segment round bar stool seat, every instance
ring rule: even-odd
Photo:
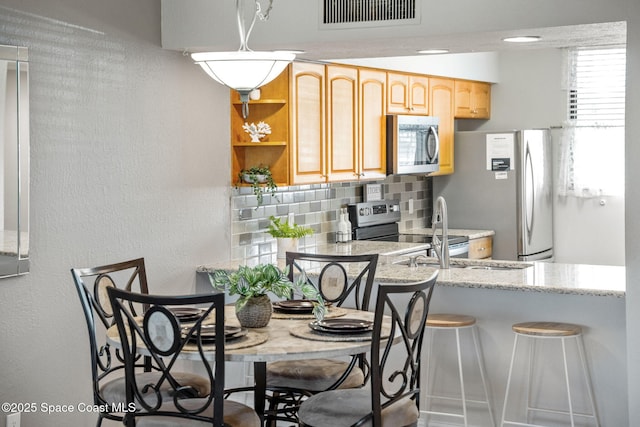
[[[574,324],[551,322],[524,322],[522,323],[514,324],[511,329],[517,333],[525,335],[540,336],[552,337],[573,336],[578,335],[582,333],[582,327]]]
[[[465,315],[451,314],[429,314],[427,318],[427,327],[454,328],[456,328],[474,325],[476,322],[476,318],[472,316]]]
[[[435,394],[432,385],[427,381],[426,397],[428,404],[425,413],[445,417],[461,419],[464,426],[469,426],[468,403],[479,404],[487,406],[491,426],[495,426],[495,422],[489,396],[484,363],[480,346],[475,317],[468,315],[441,313],[427,315],[426,328],[432,332],[432,339],[429,354],[428,365],[432,364],[433,341],[436,331],[447,332],[454,332],[457,351],[458,377],[460,389],[460,397],[454,397]],[[467,397],[464,379],[463,360],[460,331],[470,331],[473,340],[475,357],[482,382],[484,394],[484,400],[474,400]],[[461,402],[461,412],[433,411],[431,403],[435,400],[440,400],[444,402]],[[437,359],[433,364],[438,372],[443,370],[437,366]]]
[[[582,326],[569,323],[539,321],[518,323],[511,326],[515,336],[513,350],[507,381],[501,426],[515,425],[536,427],[543,425],[529,422],[532,413],[541,413],[566,415],[572,427],[576,425],[576,417],[592,418],[595,426],[600,427],[596,408],[594,396],[585,353],[582,335]],[[532,386],[531,382],[535,359],[535,343],[543,339],[561,341],[562,357],[568,409],[552,409],[532,406],[531,398],[532,392]],[[514,364],[517,357],[519,338],[526,338],[533,341],[531,345],[526,380],[525,421],[506,420],[506,416],[512,383]],[[591,408],[591,413],[579,413],[575,411],[571,393],[572,389],[569,373],[569,364],[567,356],[567,340],[573,340],[580,360],[582,373]],[[549,362],[545,361],[540,365],[544,368]]]

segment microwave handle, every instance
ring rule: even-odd
[[[432,161],[438,157],[440,148],[440,145],[438,133],[435,127],[434,126],[430,126],[428,132],[427,139],[428,141],[429,135],[433,135],[435,142],[435,151],[434,155],[429,158],[429,161]],[[428,151],[427,149],[427,153],[428,155]]]

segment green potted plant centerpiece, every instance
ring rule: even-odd
[[[314,300],[313,313],[317,319],[322,319],[326,309],[322,296],[316,288],[302,277],[295,284],[288,279],[289,269],[288,265],[283,271],[273,264],[260,264],[253,267],[245,266],[239,266],[237,271],[229,272],[222,270],[217,270],[209,274],[209,279],[213,287],[220,290],[226,290],[230,296],[237,295],[239,296],[235,304],[236,315],[241,325],[250,328],[257,328],[266,326],[270,320],[273,308],[271,301],[267,293],[271,293],[280,298],[289,298],[294,294],[300,294],[305,298]]]
[[[293,218],[293,214],[289,214],[288,219],[277,218],[273,216],[270,216],[270,223],[267,230],[269,234],[277,239],[278,255],[277,257],[281,259],[285,258],[287,251],[296,252],[298,249],[298,239],[305,236],[313,234],[313,228],[302,226],[294,223]]]
[[[260,166],[254,166],[247,169],[242,169],[238,175],[238,180],[241,184],[243,182],[251,185],[252,190],[257,199],[258,206],[261,206],[263,202],[263,197],[264,193],[269,193],[273,196],[275,196],[277,186],[273,178],[271,171],[268,166],[258,165]]]

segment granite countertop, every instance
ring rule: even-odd
[[[447,270],[440,270],[437,283],[441,286],[446,286],[563,294],[612,297],[623,298],[626,290],[625,267],[541,262],[528,262],[451,258],[451,268]],[[436,259],[429,258],[427,264],[424,256],[417,260],[424,263],[416,267],[409,267],[406,263],[409,252],[423,251],[428,245],[388,242],[353,241],[348,243],[319,246],[310,252],[326,254],[356,254],[375,253],[380,254],[376,275],[376,282],[395,282],[406,283],[427,279],[438,266]],[[197,272],[211,272],[217,269],[233,270],[244,263],[240,260],[222,262],[198,266]],[[284,267],[284,260],[278,259],[279,266]]]
[[[491,230],[483,230],[461,229],[457,229],[452,228],[448,229],[448,236],[467,236],[470,240],[479,238],[492,236],[495,235],[495,231]],[[402,231],[401,234],[421,234],[432,235],[432,228],[414,228],[408,230]]]

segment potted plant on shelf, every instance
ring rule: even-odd
[[[277,190],[277,186],[274,180],[271,172],[268,166],[258,165],[260,166],[254,166],[247,169],[242,169],[238,175],[239,182],[247,183],[251,185],[252,191],[256,197],[258,206],[261,206],[263,202],[263,194],[266,192],[274,196]]]
[[[220,290],[226,290],[230,296],[240,295],[235,304],[236,315],[241,325],[248,328],[257,328],[266,326],[270,320],[273,308],[271,301],[267,293],[271,293],[281,298],[289,298],[296,293],[314,301],[313,313],[317,319],[322,320],[326,309],[323,298],[314,286],[302,277],[295,283],[291,282],[288,278],[289,269],[288,265],[283,271],[273,264],[260,264],[254,267],[244,266],[239,266],[237,271],[229,272],[222,270],[217,270],[209,274],[209,279],[213,287]]]
[[[267,230],[269,234],[277,239],[278,254],[277,258],[285,258],[287,250],[294,252],[298,250],[298,239],[305,236],[313,234],[313,228],[302,226],[294,223],[293,218],[293,214],[289,214],[288,219],[277,218],[273,216],[270,216],[270,223]]]

